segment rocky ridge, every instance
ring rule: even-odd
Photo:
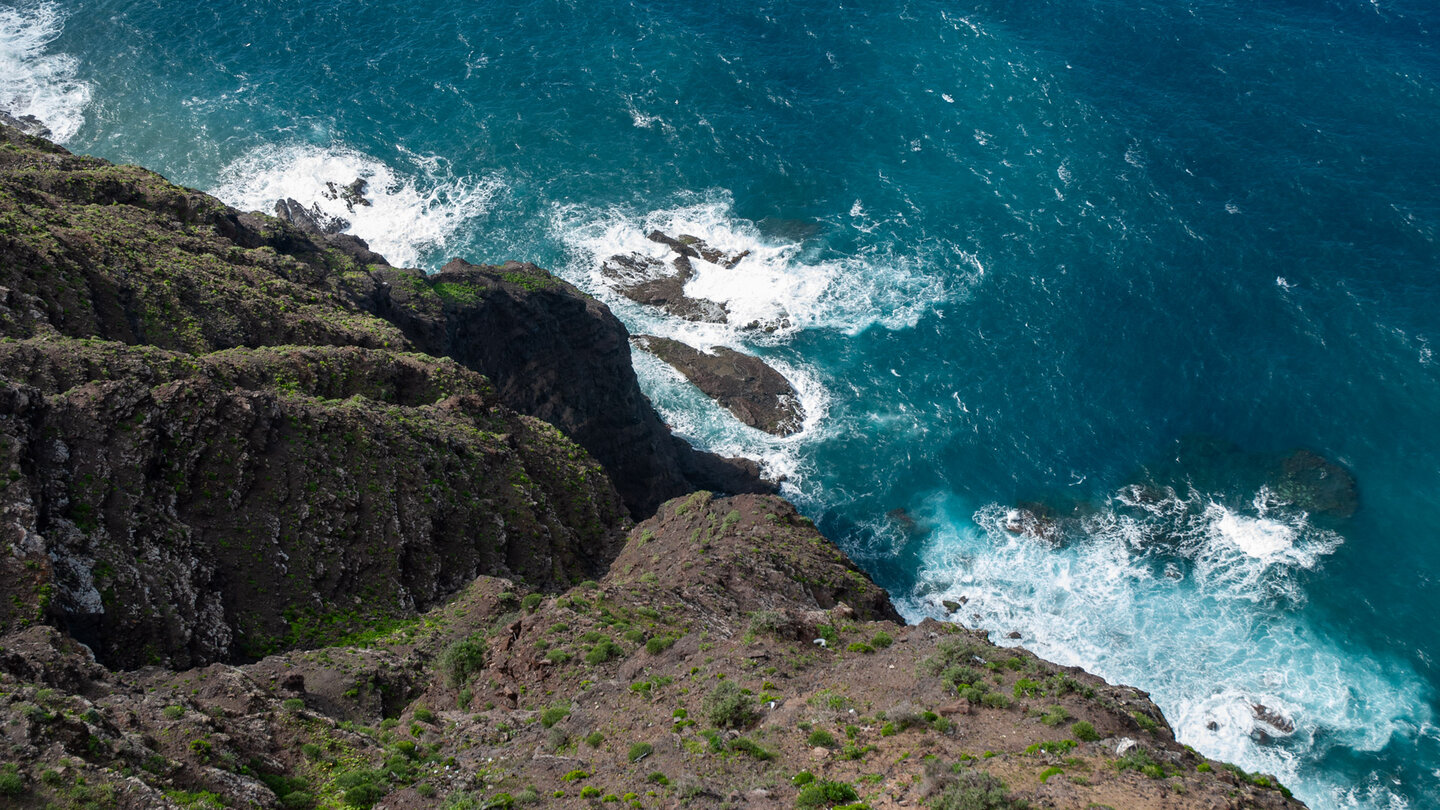
[[[19,807],[304,807],[714,806],[1295,807],[1272,781],[1207,761],[1180,746],[1145,695],[990,644],[952,624],[903,625],[885,593],[742,463],[698,453],[668,433],[635,385],[626,331],[601,304],[534,266],[452,263],[434,276],[388,266],[356,237],[234,209],[144,170],[77,156],[6,126],[0,130],[0,565],[0,802]]]

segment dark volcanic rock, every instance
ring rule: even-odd
[[[513,408],[556,425],[604,464],[633,515],[647,517],[662,501],[700,488],[732,493],[774,491],[774,486],[761,480],[753,462],[701,453],[669,432],[639,388],[630,359],[627,330],[604,305],[534,265],[476,266],[455,258],[431,278],[393,269],[373,276],[379,283],[364,294],[368,307],[401,326],[416,345],[432,354],[449,356],[492,379],[500,399]]]
[[[287,198],[275,203],[275,214],[278,218],[295,226],[306,233],[321,235],[330,235],[337,234],[349,227],[351,223],[343,218],[330,216],[324,212],[316,205],[308,209],[292,198]]]
[[[671,339],[640,334],[633,339],[636,345],[671,364],[706,394],[733,413],[745,424],[779,436],[787,436],[799,431],[803,425],[804,413],[795,390],[785,377],[758,358],[721,346],[708,353]]]
[[[13,116],[7,112],[0,110],[0,123],[18,129],[28,135],[40,138],[50,138],[52,134],[46,125],[39,119],[32,115]]]
[[[690,259],[699,259],[729,268],[735,267],[748,253],[728,254],[712,247],[696,237],[685,235],[671,237],[657,230],[647,235],[649,240],[668,246],[676,254],[669,267],[659,259],[641,254],[615,255],[603,262],[601,268],[602,274],[613,280],[615,290],[639,303],[664,309],[671,314],[687,320],[720,323],[727,323],[728,312],[722,303],[690,297],[684,293],[685,284],[695,275]]]
[[[392,268],[353,235],[309,233],[275,218],[237,212],[204,193],[175,186],[148,170],[71,154],[46,141],[0,126],[0,141],[13,147],[0,152],[0,214],[15,225],[0,236],[0,335],[21,338],[50,334],[99,338],[195,353],[242,346],[345,345],[448,355],[496,380],[505,405],[559,426],[604,463],[634,515],[647,515],[663,500],[700,488],[731,492],[772,491],[753,463],[701,453],[668,431],[640,390],[629,361],[628,334],[606,308],[532,265],[484,269],[452,263],[451,272],[428,280],[421,271]]]
[[[450,362],[353,348],[237,349],[200,358],[119,344],[53,339],[0,343],[0,378],[25,378],[46,388],[6,385],[0,392],[0,466],[16,481],[0,492],[1,538],[13,551],[0,560],[1,590],[20,598],[0,603],[0,624],[48,618],[91,647],[110,665],[131,667],[158,659],[193,665],[318,641],[351,624],[424,610],[482,573],[504,573],[551,587],[598,573],[615,550],[624,510],[601,470],[552,427],[499,408],[485,379]],[[40,615],[16,605],[41,603]]]

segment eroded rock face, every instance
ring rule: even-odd
[[[786,378],[759,358],[719,346],[708,352],[703,352],[676,340],[647,335],[633,337],[635,345],[672,365],[707,395],[729,410],[745,424],[778,436],[792,435],[802,429],[805,414],[796,391]]]
[[[53,339],[0,344],[0,378],[26,377],[45,389],[6,385],[0,401],[0,466],[14,481],[0,493],[3,538],[12,550],[0,562],[5,578],[0,619],[11,625],[47,618],[90,646],[108,665],[130,667],[157,660],[192,666],[325,640],[326,622],[357,626],[424,610],[482,573],[502,573],[549,587],[597,574],[617,547],[624,509],[600,468],[552,427],[501,408],[483,378],[451,363],[356,348],[237,350],[199,357],[114,344]]]
[[[430,278],[392,269],[374,274],[377,284],[363,294],[368,307],[402,327],[413,343],[431,354],[448,356],[492,379],[502,402],[557,426],[604,464],[633,515],[647,517],[663,500],[701,488],[735,493],[775,491],[773,485],[761,480],[753,462],[699,452],[670,433],[641,391],[630,360],[627,330],[604,305],[534,265],[513,263],[497,266],[472,265],[456,258]]]

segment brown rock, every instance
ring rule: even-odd
[[[804,412],[798,401],[798,394],[788,380],[758,358],[740,353],[726,347],[717,347],[710,353],[702,352],[678,341],[642,334],[634,338],[635,345],[670,363],[700,389],[746,424],[776,435],[785,436],[798,432],[803,426]]]

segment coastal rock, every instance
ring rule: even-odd
[[[293,225],[307,233],[323,236],[337,234],[349,227],[351,223],[347,220],[327,214],[316,205],[306,208],[300,203],[292,198],[287,198],[277,202],[275,206],[276,217]]]
[[[750,251],[731,254],[712,247],[696,237],[685,235],[671,237],[657,230],[646,235],[649,240],[669,247],[675,254],[668,267],[663,260],[640,253],[612,256],[601,264],[601,274],[612,280],[614,289],[638,303],[663,309],[673,315],[688,320],[726,324],[729,314],[723,304],[708,300],[689,297],[684,290],[686,283],[695,276],[691,259],[698,259],[727,268],[734,268]]]
[[[634,517],[647,517],[664,500],[701,488],[731,493],[775,491],[774,485],[760,479],[755,463],[700,452],[669,432],[641,391],[631,363],[627,330],[605,305],[533,264],[513,263],[497,266],[473,265],[456,258],[431,277],[391,269],[377,274],[363,305],[401,327],[416,346],[431,354],[451,357],[493,381],[499,398],[512,408],[556,425],[604,465]]]
[[[796,391],[786,378],[759,358],[721,346],[705,353],[676,340],[640,334],[632,339],[636,346],[655,355],[673,366],[708,396],[729,410],[745,424],[778,436],[792,435],[802,429],[805,415]]]
[[[0,235],[0,516],[0,735],[8,742],[1,793],[18,806],[90,806],[137,810],[201,803],[238,807],[583,805],[601,795],[794,807],[815,789],[774,776],[822,766],[826,790],[914,807],[977,788],[1009,803],[1075,807],[1117,802],[1132,810],[1231,807],[1300,808],[1274,780],[1206,761],[1180,744],[1146,694],[988,642],[984,634],[930,619],[907,628],[883,590],[783,498],[694,492],[666,502],[632,528],[603,468],[555,427],[509,409],[502,396],[563,410],[623,406],[634,379],[613,389],[553,378],[560,408],[520,381],[489,381],[470,366],[488,357],[466,343],[500,335],[521,356],[527,340],[550,348],[562,374],[630,373],[628,340],[581,296],[532,265],[453,266],[433,282],[417,271],[363,266],[324,240],[271,217],[239,213],[133,167],[109,167],[0,126],[0,215],[15,226]],[[1091,725],[1101,742],[1067,741],[1062,778],[1037,766],[1062,764],[1043,713]],[[681,464],[668,432],[640,433],[662,464]],[[422,344],[475,353],[468,364],[415,351]],[[501,370],[545,375],[547,359],[535,354]],[[1132,762],[1120,763],[1108,742],[1129,734]],[[571,362],[587,340],[606,341],[602,354]],[[1154,762],[1165,781],[1133,768],[1135,756]]]
[[[17,129],[26,134],[35,137],[49,139],[52,135],[51,130],[36,116],[27,114],[14,116],[4,110],[0,110],[0,123]]]

